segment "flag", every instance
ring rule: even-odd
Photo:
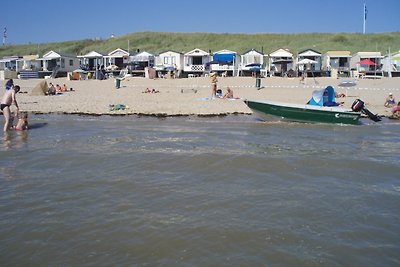
[[[368,11],[366,6],[364,3],[364,20],[368,19],[367,18],[367,15]]]
[[[7,29],[8,28],[4,27],[4,31],[3,36],[5,39],[7,36]]]

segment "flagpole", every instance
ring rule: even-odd
[[[365,34],[366,28],[366,16],[367,14],[366,5],[364,2],[364,10],[363,8],[364,13],[363,16],[364,14],[363,19],[363,34]]]

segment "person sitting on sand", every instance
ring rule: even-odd
[[[152,89],[146,88],[146,90],[141,93],[159,93],[159,91],[154,89],[155,88]]]
[[[10,129],[10,121],[11,115],[10,106],[14,103],[16,107],[18,113],[19,108],[18,104],[16,100],[16,93],[20,92],[20,87],[16,84],[12,89],[8,90],[3,96],[1,103],[0,108],[3,112],[4,118],[5,118],[4,131],[5,132]]]
[[[20,112],[18,115],[18,119],[19,117],[17,124],[15,128],[15,130],[20,131],[29,129],[28,128],[28,116],[27,112]]]
[[[60,85],[58,84],[56,84],[56,93],[61,93],[62,91],[62,89]]]
[[[62,90],[63,92],[67,92],[68,90],[68,86],[67,88],[66,84],[63,84]],[[72,91],[72,90],[71,89],[71,91]]]
[[[234,97],[233,94],[233,90],[228,87],[227,86],[227,91],[222,98],[225,99],[229,98],[233,98]]]
[[[47,93],[47,95],[55,95],[56,93],[56,89],[52,83],[49,83],[49,87]]]
[[[391,110],[393,116],[397,118],[400,118],[400,101],[396,104],[398,105],[393,106],[393,108]]]
[[[390,108],[394,106],[396,102],[394,98],[392,93],[389,93],[389,95],[386,99],[384,106],[388,108]]]

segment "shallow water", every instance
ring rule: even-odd
[[[160,266],[400,266],[400,215],[399,211],[400,195],[400,125],[386,121],[376,124],[349,126],[279,122],[262,123],[251,116],[233,116],[214,118],[163,118],[55,116],[37,115],[29,118],[33,129],[26,132],[14,132],[3,134],[0,149],[0,266],[107,266],[111,265]]]

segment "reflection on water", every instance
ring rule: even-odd
[[[43,125],[24,132],[11,132],[4,135],[0,150],[0,232],[1,248],[0,266],[69,265],[75,266],[90,265],[212,266],[396,266],[399,261],[399,221],[398,204],[400,200],[399,168],[400,125],[387,123],[356,126],[347,126],[274,122],[270,123],[259,122],[253,116],[232,116],[217,118],[166,118],[47,116],[31,116],[32,124]]]

